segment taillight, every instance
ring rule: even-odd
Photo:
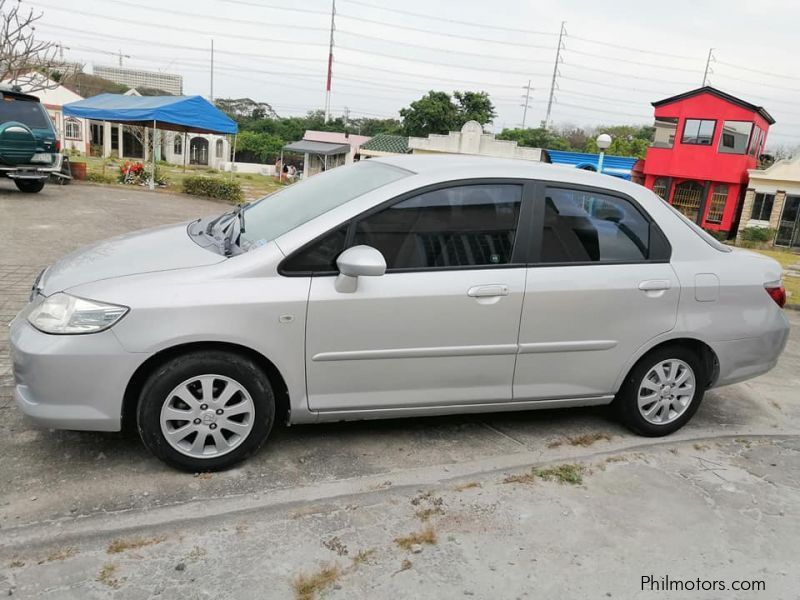
[[[781,282],[774,282],[765,284],[765,289],[768,294],[781,309],[786,305],[786,292]]]
[[[59,139],[56,139],[55,144],[55,152],[58,153],[61,151],[61,143]]]

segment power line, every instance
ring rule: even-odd
[[[688,60],[697,60],[697,57],[673,54],[664,52],[653,51],[645,49],[622,45],[592,39],[579,36],[569,36],[571,40],[576,40],[588,43],[594,44],[641,53]]]
[[[479,81],[463,79],[454,79],[437,76],[430,76],[431,80],[456,83],[460,85],[466,84],[499,88],[499,87],[513,89],[518,89],[519,86],[503,84],[491,84]],[[395,75],[407,75],[420,77],[419,73],[410,73],[394,69],[382,68],[344,61],[338,60],[338,64],[369,70],[389,73]]]
[[[421,63],[473,71],[479,71],[515,75],[525,77],[533,75],[546,76],[546,74],[540,73],[533,73],[522,71],[516,71],[492,68],[476,68],[472,66],[465,66],[449,63],[405,57],[394,54],[372,51],[374,50],[366,51],[339,44],[337,44],[337,48],[350,51],[399,60],[415,63]]]
[[[171,14],[184,17],[210,19],[216,22],[227,22],[253,26],[286,29],[285,23],[272,22],[248,19],[240,19],[218,15],[201,14],[192,12],[182,11],[144,4],[137,2],[136,9],[143,9],[157,12],[161,14]],[[302,29],[312,31],[329,31],[326,27],[318,27],[303,25],[292,23],[292,29]],[[130,8],[130,2],[123,0],[102,0],[102,4],[114,4]],[[78,12],[70,10],[68,12]]]
[[[755,73],[762,75],[766,75],[772,77],[795,80],[800,81],[800,77],[791,75],[774,73],[766,71],[759,69],[754,69],[737,65],[723,61],[716,60],[717,64],[723,65],[734,68]]]
[[[452,48],[439,48],[417,44],[413,44],[403,41],[389,40],[381,37],[368,35],[340,29],[337,28],[337,33],[349,35],[365,39],[373,40],[401,45],[404,47],[409,47],[450,54],[457,54],[485,58],[491,58],[524,62],[537,63],[550,63],[550,61],[539,59],[518,58],[509,56],[482,53],[478,52],[469,52],[451,49]]]
[[[407,26],[373,19],[369,19],[341,13],[337,13],[339,17],[369,24],[430,34],[453,38],[460,39],[520,47],[543,49],[551,49],[551,47],[540,45],[517,42],[512,42],[504,40],[494,40],[486,38],[462,35],[422,28]]]
[[[451,23],[476,27],[483,29],[492,29],[500,31],[518,32],[526,34],[552,36],[554,37],[559,34],[552,32],[539,31],[491,25],[485,23],[481,23],[457,20],[444,17],[429,15],[380,6],[357,0],[344,0],[346,3],[358,5],[394,13]]]
[[[193,29],[181,26],[183,32],[193,33],[201,35],[215,36],[229,38],[236,40],[243,40],[254,41],[262,43],[266,42],[313,46],[328,46],[319,42],[298,42],[297,40],[268,38],[253,36],[248,36],[241,34],[226,34],[213,31]],[[92,12],[87,12],[76,10],[72,8],[63,8],[44,5],[39,7],[68,13],[81,15],[93,18],[119,23],[119,19],[114,17],[99,14]],[[175,30],[173,25],[154,23],[129,23],[126,25],[136,25],[149,28],[165,29],[171,31]]]
[[[65,31],[78,34],[78,39],[87,37],[92,40],[97,40],[98,38],[102,40],[124,41],[136,45],[143,45],[202,52],[207,52],[207,48],[203,47],[181,45],[151,40],[144,40],[133,38],[121,37],[117,35],[103,34],[91,32],[87,32],[82,29],[72,28],[60,25],[56,26],[45,23],[37,24],[37,28],[43,27],[46,29],[52,28],[58,33]],[[264,54],[254,53],[240,52],[216,49],[216,54],[223,54],[241,57],[249,57],[264,60]],[[305,61],[319,63],[323,60],[318,58],[292,57],[282,57],[281,60],[286,61]]]
[[[594,67],[590,67],[578,64],[566,63],[565,61],[564,65],[573,68],[581,69],[599,73],[619,76],[630,79],[637,79],[647,81],[652,81],[667,84],[686,86],[692,86],[693,84],[688,82],[674,81],[666,80],[659,78],[641,76],[601,69]]]
[[[769,83],[752,81],[752,80],[743,79],[728,75],[724,73],[715,73],[715,75],[740,82],[749,84],[761,87],[767,87],[776,89],[781,90],[793,92],[800,93],[800,88],[792,88],[776,85]]]
[[[697,74],[701,71],[697,69],[692,69],[677,67],[656,64],[642,61],[638,61],[614,57],[603,56],[595,53],[578,50],[570,47],[568,51],[569,54],[577,54],[598,59],[650,67],[668,70],[686,72]]]
[[[325,16],[329,16],[329,12],[325,11],[309,9],[304,9],[279,5],[265,4],[261,2],[249,2],[242,0],[216,0],[220,2],[237,5],[259,8],[266,8],[272,10],[278,10],[302,13],[309,14],[313,14]]]

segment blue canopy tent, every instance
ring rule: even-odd
[[[236,136],[238,129],[237,123],[201,96],[134,96],[107,93],[63,105],[63,115],[67,116],[139,126],[147,128],[197,133],[230,134]],[[151,152],[153,164],[153,175],[155,174],[155,151]],[[150,188],[154,189],[154,181],[151,175]],[[235,137],[234,138],[234,160],[235,158]]]

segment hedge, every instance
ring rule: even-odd
[[[771,241],[775,234],[775,229],[763,227],[746,227],[742,232],[742,239],[749,242],[760,242],[762,243]]]
[[[188,194],[224,200],[238,203],[244,201],[244,195],[240,183],[236,180],[231,180],[226,178],[222,178],[202,176],[191,176],[185,178],[182,183],[183,191]]]

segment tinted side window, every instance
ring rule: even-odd
[[[522,197],[522,186],[513,184],[479,184],[459,186],[431,191],[397,203],[356,223],[354,245],[365,244],[376,248],[384,255],[388,269],[413,269],[439,267],[457,267],[507,264],[511,261]]]
[[[344,248],[347,231],[346,226],[332,232],[317,240],[309,246],[290,257],[282,266],[282,271],[303,273],[312,272],[322,272],[339,271],[335,261]]]
[[[600,193],[562,188],[548,188],[546,194],[545,217],[541,262],[547,263],[602,262],[626,262],[647,260],[649,253],[650,225],[643,215],[629,202],[621,198]]]

